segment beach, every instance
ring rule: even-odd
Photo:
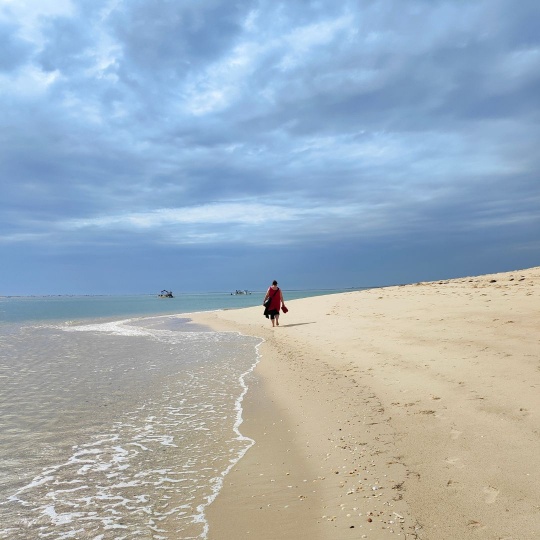
[[[286,302],[290,313],[282,314],[279,327],[272,328],[261,306],[192,315],[194,322],[221,331],[234,331],[263,338],[260,363],[246,379],[248,390],[243,402],[243,421],[239,431],[256,442],[224,479],[223,488],[207,510],[210,539],[387,539],[391,538],[532,540],[540,537],[540,267],[511,272],[343,293]]]

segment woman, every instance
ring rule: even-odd
[[[270,317],[272,322],[272,326],[279,326],[279,321],[280,305],[282,309],[286,307],[284,303],[283,296],[281,291],[276,280],[274,280],[272,284],[269,288],[263,301],[263,306],[268,298],[270,298],[269,304],[265,306],[266,308],[264,313],[267,318]]]

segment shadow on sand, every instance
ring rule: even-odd
[[[305,323],[287,324],[281,324],[278,326],[283,327],[291,327],[298,326],[302,325],[315,324],[315,322],[305,322]]]

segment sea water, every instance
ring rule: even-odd
[[[184,314],[167,312],[261,304],[261,296],[202,295],[203,300],[172,304],[152,298],[111,297],[0,299],[0,484],[0,539],[174,539],[207,538],[208,526],[204,513],[219,491],[225,475],[255,442],[241,434],[242,400],[258,358],[260,339],[231,332],[215,332],[195,325]],[[120,313],[136,313],[140,315],[118,318]]]
[[[208,529],[203,513],[218,491],[224,475],[253,442],[239,433],[241,403],[246,387],[244,380],[256,364],[258,339],[231,333],[219,333],[193,328],[181,317],[167,316],[81,324],[5,325],[0,330],[1,437],[0,476],[0,537],[11,539],[48,538],[127,538],[204,538]]]

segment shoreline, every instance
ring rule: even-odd
[[[350,292],[286,301],[291,312],[281,316],[281,326],[272,330],[260,307],[191,314],[194,323],[264,338],[260,361],[249,380],[240,432],[256,442],[225,478],[221,492],[207,509],[210,540],[225,538],[287,539],[396,538],[447,539],[497,538],[527,540],[540,537],[540,429],[540,355],[538,298],[540,289],[540,267],[512,272]]]

